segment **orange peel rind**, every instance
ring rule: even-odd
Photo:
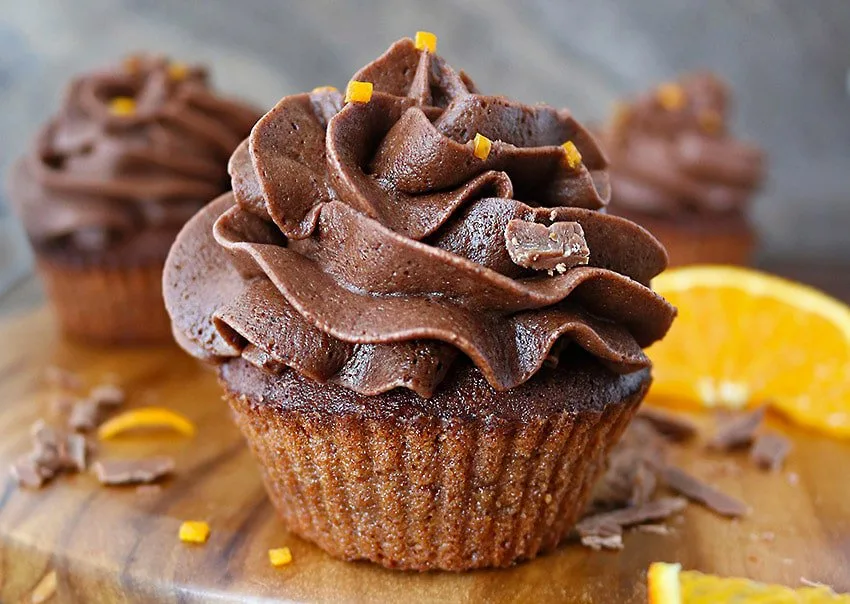
[[[184,416],[172,410],[158,407],[147,407],[126,411],[108,420],[98,427],[98,438],[102,440],[110,439],[123,433],[141,428],[164,428],[171,429],[191,438],[195,433],[195,425]]]

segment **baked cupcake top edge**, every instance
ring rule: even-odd
[[[495,390],[507,390],[526,382],[546,364],[557,365],[566,346],[580,346],[614,372],[631,373],[650,365],[641,348],[664,336],[676,311],[648,287],[650,279],[666,267],[666,254],[658,242],[638,225],[602,212],[608,197],[607,160],[594,139],[566,110],[480,94],[468,76],[451,68],[440,56],[406,38],[354,75],[345,94],[328,87],[283,98],[257,125],[229,161],[234,190],[203,209],[180,233],[168,259],[164,279],[165,298],[178,342],[194,355],[214,362],[239,357],[272,374],[288,367],[313,380],[337,384],[368,396],[403,387],[430,398],[458,357],[467,356]]]

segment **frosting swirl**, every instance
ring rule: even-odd
[[[505,98],[479,95],[468,77],[405,38],[353,77],[374,84],[370,101],[344,103],[340,93],[327,89],[286,97],[260,121],[229,161],[234,190],[203,209],[180,234],[167,261],[163,287],[176,338],[190,353],[215,362],[239,356],[272,373],[288,367],[311,379],[336,383],[368,396],[404,386],[424,397],[431,396],[453,362],[465,354],[495,389],[509,389],[529,380],[546,362],[557,363],[562,347],[576,343],[614,371],[626,374],[650,365],[641,348],[664,336],[676,311],[647,285],[666,265],[666,252],[650,234],[631,222],[599,212],[608,199],[606,160],[590,134],[565,110],[517,104]],[[504,237],[518,222],[574,226],[557,231],[586,240],[586,264],[542,273],[513,261]],[[477,133],[492,140],[489,156],[477,157],[472,140]],[[583,159],[577,166],[565,161],[563,143],[571,140]]]
[[[612,207],[658,214],[686,212],[715,213],[740,211],[764,178],[764,154],[756,146],[735,140],[727,131],[728,91],[724,83],[710,73],[694,73],[683,78],[677,83],[666,83],[619,108],[603,133],[602,142],[611,159],[611,174],[614,191]]]
[[[35,245],[70,245],[83,250],[100,250],[140,236],[140,231],[165,230],[173,238],[179,228],[208,200],[230,189],[225,161],[249,132],[261,113],[249,106],[219,97],[210,89],[206,69],[168,61],[162,57],[132,56],[120,66],[78,77],[69,86],[60,112],[39,132],[33,150],[16,164],[11,175],[11,196]]]

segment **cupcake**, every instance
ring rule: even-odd
[[[682,78],[679,83],[667,83],[625,105],[620,106],[603,133],[602,142],[611,162],[612,197],[610,211],[639,223],[653,233],[666,247],[672,266],[699,263],[748,264],[756,243],[756,235],[747,215],[748,204],[764,178],[764,159],[761,150],[753,145],[736,140],[727,132],[728,92],[726,85],[711,73],[695,73]]]
[[[190,354],[218,365],[218,375],[234,418],[260,465],[268,494],[290,529],[338,558],[370,560],[391,568],[459,570],[507,566],[557,547],[582,511],[607,453],[631,418],[650,383],[649,361],[641,349],[665,335],[676,311],[647,285],[666,265],[665,251],[649,233],[627,220],[602,214],[608,191],[605,158],[592,137],[567,111],[480,94],[466,74],[456,72],[427,45],[404,39],[354,75],[345,98],[332,87],[286,97],[261,119],[229,161],[233,190],[201,210],[180,233],[166,263],[163,289],[177,339]]]
[[[170,325],[162,300],[162,270],[167,253],[182,225],[205,204],[231,187],[225,166],[229,157],[262,113],[250,107],[218,96],[210,87],[206,70],[156,57],[134,56],[115,68],[80,76],[71,82],[59,113],[40,131],[31,150],[13,166],[9,184],[10,197],[24,224],[35,253],[37,266],[64,332],[84,341],[107,343],[139,343],[170,340]]]

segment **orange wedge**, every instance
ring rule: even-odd
[[[753,270],[722,266],[695,266],[667,271],[653,281],[653,287],[679,309],[679,314],[666,338],[646,351],[654,363],[654,383],[649,395],[649,401],[680,407],[715,407],[738,408],[767,403],[796,422],[839,436],[850,437],[850,307],[812,288]]]
[[[746,603],[797,604],[850,604],[850,595],[837,595],[826,586],[793,588],[777,585],[769,585],[741,578],[725,578],[693,571],[681,571],[680,565],[657,562],[650,565],[647,575],[648,594],[649,604],[689,604]]]

